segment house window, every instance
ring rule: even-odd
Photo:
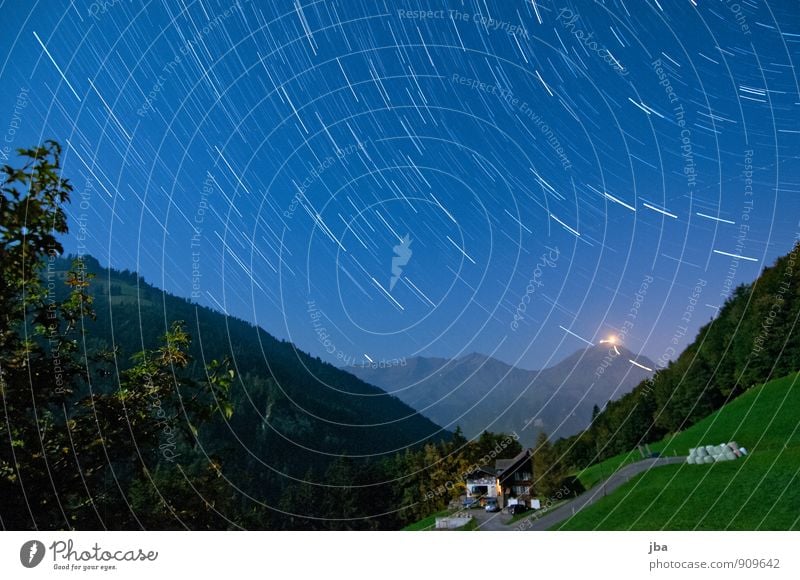
[[[531,479],[531,473],[527,471],[518,471],[513,474],[513,480],[516,481],[526,481]]]

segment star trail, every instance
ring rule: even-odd
[[[798,81],[794,63],[800,53],[800,11],[794,1],[655,2],[466,1],[430,2],[197,0],[176,2],[5,2],[0,123],[3,163],[18,148],[52,137],[64,143],[64,170],[76,186],[67,251],[94,254],[104,265],[139,271],[147,280],[169,291],[261,326],[306,351],[341,366],[420,355],[453,357],[480,351],[525,368],[538,368],[614,334],[629,349],[658,361],[670,346],[678,323],[688,328],[678,343],[685,346],[736,289],[790,249],[800,233]]]

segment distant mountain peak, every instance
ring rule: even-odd
[[[365,381],[397,394],[400,399],[445,428],[453,429],[459,424],[467,437],[473,437],[486,430],[518,433],[524,445],[532,445],[537,433],[544,430],[553,437],[566,436],[582,431],[589,423],[594,404],[602,407],[609,401],[623,396],[652,374],[641,367],[653,368],[653,362],[620,345],[599,344],[576,351],[553,365],[541,370],[526,370],[481,353],[473,352],[454,359],[415,357],[408,360],[408,365],[391,369],[354,368],[350,370]],[[630,361],[638,361],[639,367]]]
[[[472,352],[462,356],[455,359],[457,362],[461,363],[482,364],[492,362],[502,363],[499,360],[487,355],[477,352]]]

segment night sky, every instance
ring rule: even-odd
[[[2,2],[0,125],[2,154],[54,137],[64,145],[64,174],[75,185],[66,250],[93,254],[105,265],[136,270],[158,287],[252,322],[339,366],[421,355],[454,357],[477,351],[529,369],[552,364],[575,350],[616,335],[629,349],[657,361],[675,357],[734,289],[790,250],[800,231],[800,100],[795,63],[800,55],[800,9],[795,1],[656,0],[565,3],[540,1],[442,2],[296,1],[92,2]]]

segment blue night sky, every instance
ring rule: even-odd
[[[116,268],[136,270],[161,288],[258,324],[299,347],[339,365],[418,355],[457,356],[478,351],[527,368],[538,368],[616,333],[630,350],[653,358],[674,358],[739,283],[753,281],[762,268],[789,251],[800,230],[800,97],[794,63],[800,55],[800,12],[795,1],[750,2],[645,0],[638,2],[455,1],[451,2],[281,1],[79,2],[3,2],[0,116],[1,147],[24,147],[51,137],[64,144],[64,172],[76,189],[69,211],[72,232],[85,231],[84,248],[75,234],[64,242],[69,252],[85,251]],[[679,349],[669,351],[677,333]]]

